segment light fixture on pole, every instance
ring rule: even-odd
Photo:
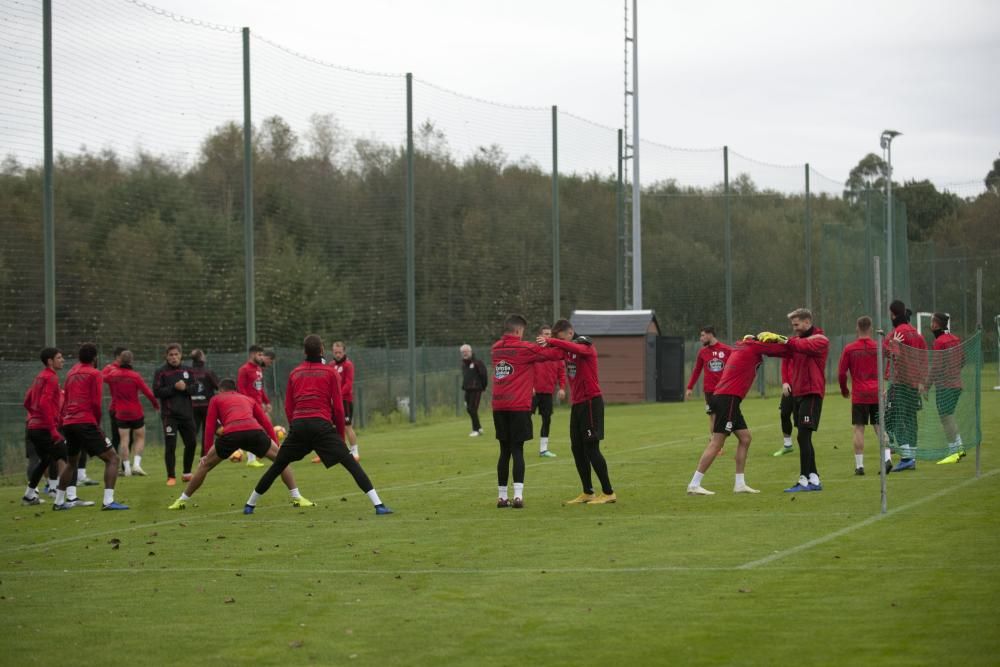
[[[886,230],[886,301],[891,304],[894,299],[893,295],[894,285],[893,277],[894,263],[894,255],[893,251],[894,243],[893,234],[894,230],[893,217],[892,178],[891,144],[893,139],[902,133],[894,130],[883,130],[880,139],[880,145],[883,150],[883,157],[887,165],[886,186],[887,211]]]

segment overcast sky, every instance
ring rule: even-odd
[[[840,181],[866,152],[879,152],[878,135],[887,127],[903,132],[893,146],[896,179],[929,178],[939,184],[981,182],[1000,149],[1000,2],[989,0],[926,1],[922,0],[694,1],[639,0],[640,131],[644,138],[674,146],[697,148],[729,145],[731,149],[760,161],[782,164],[810,163],[817,170]],[[380,0],[321,2],[314,0],[157,0],[156,4],[177,13],[227,25],[249,26],[254,32],[319,59],[368,70],[406,72],[449,89],[508,104],[559,107],[610,127],[621,127],[623,116],[623,2],[619,0]]]

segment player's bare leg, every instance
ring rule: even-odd
[[[853,424],[853,446],[855,461],[855,475],[864,475],[863,455],[864,451],[864,436],[865,424]]]
[[[705,449],[699,460],[697,468],[687,489],[688,495],[714,495],[714,492],[709,491],[701,486],[702,479],[722,449],[726,438],[728,434],[722,433],[713,433],[711,439]]]
[[[145,445],[145,427],[141,427],[133,432],[132,449],[133,460],[132,473],[136,475],[145,476],[145,472],[141,466],[141,461]]]
[[[746,484],[744,475],[747,456],[752,437],[752,435],[749,429],[742,429],[735,432],[738,441],[738,445],[736,455],[736,470],[734,486],[734,493],[759,493],[759,491],[750,487]]]
[[[130,452],[132,431],[128,428],[118,428],[120,444],[119,451],[120,459],[124,467],[124,472],[125,476],[131,476],[132,472],[130,458]]]

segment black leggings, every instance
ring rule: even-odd
[[[165,461],[168,478],[176,478],[175,466],[177,437],[179,432],[184,444],[183,463],[183,471],[185,475],[191,473],[196,450],[196,438],[194,421],[190,419],[175,419],[167,421],[164,425],[165,453]]]
[[[815,456],[815,450],[812,441],[813,430],[808,429],[799,428],[797,434],[797,441],[799,446],[800,460],[800,475],[807,477],[811,474],[818,474]]]
[[[513,473],[514,483],[523,483],[525,475],[524,442],[506,442],[500,441],[500,453],[497,464],[498,486],[508,486],[510,472],[510,459],[513,458]]]
[[[592,494],[594,490],[592,482],[591,469],[596,472],[602,487],[602,491],[606,494],[613,494],[613,488],[610,482],[607,463],[600,449],[600,440],[585,441],[574,439],[571,445],[574,460],[584,493]]]
[[[302,459],[309,450],[282,447],[271,466],[265,471],[254,490],[260,495],[265,494],[287,466],[294,462]],[[349,453],[338,461],[353,477],[358,487],[366,494],[374,488],[372,483],[360,464]]]
[[[791,437],[793,430],[793,423],[792,416],[794,412],[794,404],[792,395],[782,396],[779,407],[781,429],[784,436]]]

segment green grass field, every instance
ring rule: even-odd
[[[0,608],[5,614],[2,664],[240,664],[397,665],[896,664],[900,665],[995,664],[1000,653],[1000,580],[998,576],[1000,468],[990,446],[1000,427],[1000,392],[983,391],[983,477],[974,478],[974,455],[951,467],[920,463],[918,470],[889,476],[889,515],[880,515],[876,447],[869,435],[866,478],[853,477],[848,401],[828,397],[816,450],[826,490],[810,494],[782,494],[797,477],[798,457],[770,457],[780,443],[776,399],[746,401],[745,410],[754,435],[746,481],[763,491],[759,496],[732,495],[734,442],[705,477],[715,497],[688,497],[683,493],[705,441],[707,425],[700,403],[609,407],[605,449],[620,502],[605,506],[561,506],[579,490],[566,436],[567,410],[557,412],[552,440],[558,459],[538,459],[536,441],[530,442],[524,511],[495,509],[495,440],[468,438],[464,419],[361,435],[362,462],[394,516],[377,517],[345,471],[301,462],[294,467],[302,492],[320,506],[293,510],[279,481],[250,518],[239,512],[259,473],[232,463],[218,467],[184,513],[165,510],[181,488],[167,489],[160,477],[120,479],[118,497],[134,509],[116,513],[81,508],[63,513],[18,504],[23,487],[0,488]],[[158,470],[159,449],[148,452],[146,471]],[[93,487],[80,495],[100,500]]]

